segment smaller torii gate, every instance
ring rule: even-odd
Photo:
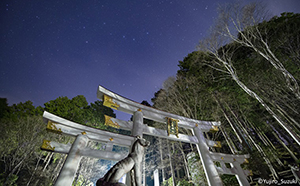
[[[103,105],[133,115],[133,121],[125,121],[107,116],[105,116],[105,124],[118,128],[131,131],[131,136],[122,135],[109,132],[89,127],[72,122],[54,115],[45,111],[43,116],[47,124],[47,129],[59,133],[76,136],[75,142],[71,145],[62,144],[45,140],[42,147],[43,149],[61,153],[67,153],[68,157],[54,186],[67,186],[71,185],[82,156],[94,157],[95,158],[113,160],[117,161],[123,159],[128,154],[120,154],[112,152],[113,145],[125,146],[129,148],[133,143],[136,136],[142,136],[145,134],[182,142],[196,144],[198,152],[200,156],[209,185],[214,186],[223,185],[219,174],[226,174],[235,175],[240,185],[246,186],[250,185],[246,177],[251,173],[246,170],[242,169],[240,165],[246,161],[249,155],[238,155],[209,152],[209,147],[220,147],[220,142],[209,140],[204,137],[203,132],[207,132],[213,130],[218,130],[218,126],[220,126],[220,122],[203,121],[191,119],[166,112],[146,106],[123,97],[108,90],[100,85],[97,92],[97,97],[103,101]],[[86,147],[89,140],[93,140],[107,143],[105,151],[94,150]],[[143,123],[143,118],[166,124],[166,129],[168,125],[168,130],[157,129],[149,126]],[[193,136],[178,133],[178,126],[192,130]],[[215,162],[219,162],[220,167],[215,166]],[[225,165],[230,164],[230,169]]]

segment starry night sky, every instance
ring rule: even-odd
[[[0,0],[0,96],[8,99],[9,105],[30,100],[37,106],[43,106],[44,103],[62,96],[66,96],[70,99],[78,95],[84,95],[89,103],[97,100],[96,93],[99,84],[121,95],[138,102],[146,100],[151,104],[151,99],[156,91],[160,89],[163,82],[170,76],[175,76],[178,69],[178,62],[194,50],[200,39],[206,35],[216,16],[217,3],[234,2],[234,0],[147,0],[48,0]],[[283,12],[300,12],[300,0],[262,0],[273,15],[279,15]],[[253,0],[244,0],[245,4]]]

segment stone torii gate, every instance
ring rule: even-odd
[[[250,172],[242,169],[240,165],[246,161],[249,155],[240,155],[217,153],[209,151],[209,147],[220,147],[220,142],[209,140],[204,137],[203,132],[208,132],[212,130],[218,130],[218,126],[220,126],[220,122],[203,121],[191,119],[166,112],[146,106],[123,97],[99,85],[97,93],[97,97],[103,101],[103,105],[133,115],[133,121],[125,121],[107,116],[105,116],[105,124],[118,128],[131,131],[131,136],[121,135],[81,125],[64,119],[47,112],[43,115],[46,120],[48,129],[60,133],[76,136],[75,142],[71,145],[65,145],[45,140],[42,147],[43,149],[68,154],[67,159],[54,186],[66,186],[71,185],[82,156],[94,157],[94,158],[115,160],[117,161],[123,159],[128,154],[118,154],[111,151],[113,145],[118,145],[128,147],[132,145],[136,136],[142,136],[145,134],[182,142],[196,144],[198,152],[200,156],[209,185],[214,186],[223,185],[219,174],[226,174],[235,175],[240,185],[248,186],[247,176]],[[105,151],[101,151],[89,149],[86,146],[89,140],[94,140],[107,143]],[[150,127],[142,122],[144,118],[165,124],[169,130],[163,130]],[[178,133],[178,127],[190,129],[193,133],[193,136]],[[219,167],[214,164],[219,161]],[[230,165],[229,169],[226,164]]]

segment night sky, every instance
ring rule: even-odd
[[[156,91],[160,89],[163,82],[170,76],[175,76],[178,69],[178,61],[182,60],[189,53],[195,50],[198,41],[206,35],[216,16],[216,8],[218,3],[233,2],[233,0],[150,0],[58,0],[0,0],[0,97],[7,98],[10,105],[29,100],[33,102],[35,106],[43,106],[44,103],[62,96],[66,96],[70,99],[78,95],[84,95],[89,103],[97,100],[96,93],[99,84],[121,95],[138,102],[146,100],[151,104],[151,99]],[[279,15],[283,12],[300,12],[300,0],[263,0],[273,15]],[[245,4],[253,0],[244,0]]]

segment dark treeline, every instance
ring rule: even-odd
[[[42,151],[40,148],[44,139],[65,143],[72,142],[73,138],[68,136],[52,134],[46,131],[46,125],[43,121],[42,115],[44,110],[74,122],[101,129],[110,130],[104,124],[104,114],[113,117],[115,117],[113,110],[104,106],[101,101],[96,101],[93,103],[88,104],[85,97],[80,95],[71,99],[64,97],[60,97],[44,104],[44,107],[39,106],[35,107],[31,101],[26,101],[25,103],[13,104],[12,106],[8,106],[6,98],[0,98],[0,105],[1,114],[0,123],[1,130],[0,141],[0,185],[51,185],[56,179],[65,159],[66,155],[50,152]]]

